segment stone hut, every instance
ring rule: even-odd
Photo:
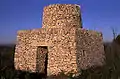
[[[42,28],[38,29],[26,30],[22,30],[18,31],[17,38],[17,43],[15,51],[15,57],[14,59],[15,67],[17,70],[21,70],[25,71],[34,72],[44,73],[48,75],[47,76],[60,74],[58,73],[63,72],[66,74],[70,72],[76,73],[79,72],[80,69],[87,69],[94,66],[102,66],[104,62],[104,51],[102,34],[98,32],[94,31],[88,30],[83,29],[82,26],[81,19],[80,8],[78,5],[70,4],[54,4],[52,5],[51,5],[44,7],[43,17]]]

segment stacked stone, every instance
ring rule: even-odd
[[[67,25],[69,27],[73,27],[77,26],[77,28],[81,28],[82,26],[81,22],[81,18],[80,9],[78,5],[66,4],[52,4],[54,5],[50,5],[44,8],[43,17],[43,22],[42,23],[43,27],[41,28],[61,28],[66,27],[67,29]]]
[[[76,52],[75,45],[75,28],[67,28],[69,29],[63,28],[44,28],[40,29],[36,29],[28,31],[20,31],[18,34],[18,43],[16,47],[15,59],[16,65],[15,64],[16,69],[18,69],[17,66],[18,66],[20,70],[23,70],[35,72],[44,72],[44,68],[45,68],[44,64],[45,60],[45,50],[44,53],[36,52],[40,50],[37,50],[38,46],[48,46],[48,67],[47,69],[48,75],[58,74],[62,71],[65,71],[63,72],[68,73],[72,71],[75,72],[77,72],[76,57],[75,50]],[[31,65],[32,64],[24,64],[30,62],[27,62],[31,59],[31,58],[34,59],[34,63],[35,69],[33,70]],[[27,59],[28,61],[22,60],[23,57],[24,59],[24,55],[26,60]],[[20,60],[24,62],[26,62],[24,63],[23,63],[16,60]],[[20,67],[19,63],[23,65],[22,68]],[[25,65],[31,66],[31,67],[27,68]],[[20,57],[17,58],[18,54]],[[27,53],[25,55],[23,53]],[[25,34],[25,39],[24,37]],[[17,47],[20,46],[22,47]],[[21,41],[22,40],[24,41]],[[33,47],[35,48],[32,48]]]
[[[63,71],[65,74],[72,73],[76,73],[80,70],[78,69],[85,69],[89,68],[93,66],[99,66],[103,65],[104,61],[104,50],[102,41],[102,37],[101,33],[96,32],[92,31],[84,30],[82,28],[80,11],[78,6],[77,5],[65,4],[57,4],[55,5],[51,5],[44,8],[43,19],[43,26],[41,29],[37,29],[21,31],[18,32],[16,49],[15,52],[15,68],[18,70],[22,70],[34,72],[44,73],[45,65],[45,60],[47,51],[43,49],[42,50],[42,46],[47,46],[48,48],[48,57],[47,74],[48,76],[53,75],[57,75]],[[40,48],[40,49],[37,48],[41,47]]]
[[[37,53],[38,49],[38,46],[43,46],[47,43],[45,43],[46,35],[46,30],[44,29],[34,29],[32,30],[26,30],[18,31],[17,38],[17,42],[15,52],[15,60],[14,58],[15,64],[15,68],[18,70],[20,70],[34,72],[39,72],[44,73],[44,69],[45,69],[44,65],[46,54],[44,50],[44,53],[38,52]],[[39,64],[39,68],[38,66]]]
[[[75,44],[76,46],[75,39],[75,28],[67,28],[69,29],[61,28],[57,29],[55,28],[51,28],[53,29],[48,29],[50,30],[46,32],[48,33],[47,36],[46,40],[48,40],[47,43],[52,44],[48,46],[49,50],[48,48],[49,51],[48,56],[48,66],[47,71],[48,69],[48,73],[49,77],[51,75],[56,75],[63,71],[66,74],[71,72],[76,73],[77,71],[76,56],[75,51],[76,53],[76,49],[74,48],[76,48]],[[48,41],[51,39],[53,41]],[[56,31],[56,35],[55,33]]]
[[[32,72],[30,71],[35,72],[36,70],[35,71],[36,68],[36,57],[35,59],[36,55],[36,47],[35,46],[31,46],[30,43],[32,41],[28,40],[31,39],[31,33],[30,35],[31,31],[30,30],[26,31],[27,30],[23,31],[20,31],[18,32],[17,41],[15,52],[15,59],[14,57],[15,64],[15,68],[18,70],[28,71]]]
[[[75,50],[76,52],[75,45],[75,32],[76,28],[82,28],[81,20],[80,7],[78,5],[66,4],[56,4],[54,5],[50,5],[44,8],[43,17],[42,28],[48,28],[47,34],[46,37],[46,43],[49,44],[49,48],[48,59],[48,75],[59,74],[59,72],[64,71],[67,75],[67,73],[72,72],[74,73],[77,72],[76,57]],[[50,28],[52,29],[49,29]]]
[[[79,69],[87,69],[91,67],[94,67],[101,66],[105,63],[104,60],[105,59],[104,50],[102,34],[99,32],[94,31],[90,30],[81,29],[77,29],[76,32],[76,40],[77,54],[76,52],[77,60],[77,65]]]

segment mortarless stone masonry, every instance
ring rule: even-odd
[[[28,30],[24,30],[18,31],[17,39],[17,43],[15,53],[15,59],[14,57],[15,64],[15,68],[18,70],[22,70],[32,72],[46,73],[48,76],[53,75],[57,75],[61,72],[64,71],[65,73],[66,74],[70,72],[76,73],[81,69],[85,69],[89,68],[93,66],[102,66],[104,62],[104,51],[102,39],[102,34],[98,32],[86,30],[82,28],[81,18],[80,9],[78,5],[68,4],[53,4],[55,5],[50,5],[44,8],[42,27],[43,28],[38,29]],[[46,71],[44,70],[47,69]],[[47,70],[47,74],[46,72]]]

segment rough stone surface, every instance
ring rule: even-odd
[[[103,43],[102,39],[103,41],[102,34],[100,33],[95,31],[82,29],[78,28],[80,29],[77,29],[76,34],[76,38],[77,54],[77,60],[78,68],[83,69],[87,69],[91,67],[102,66],[104,62],[105,57],[104,52],[104,48]]]
[[[17,43],[15,53],[15,59],[14,57],[15,64],[15,68],[18,70],[22,70],[26,71],[33,72],[45,73],[45,69],[46,55],[46,53],[48,57],[47,60],[47,74],[48,76],[52,75],[56,75],[60,73],[61,72],[65,72],[65,74],[72,72],[72,73],[76,73],[81,69],[86,69],[93,66],[99,66],[103,65],[104,61],[104,50],[102,40],[102,34],[94,31],[91,31],[82,29],[81,18],[80,14],[80,10],[78,6],[77,5],[65,4],[58,4],[54,5],[51,5],[44,8],[43,19],[43,26],[41,29],[25,30],[18,31],[17,39]],[[47,49],[42,48],[44,47],[47,47]]]
[[[43,19],[43,23],[42,21],[43,27],[44,28],[59,28],[66,27],[64,28],[72,27],[76,26],[80,28],[82,27],[81,20],[80,7],[78,5],[68,4],[56,4],[54,5],[50,5],[44,8]]]

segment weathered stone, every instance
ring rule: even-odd
[[[79,6],[75,5],[67,4],[57,4],[55,5],[50,5],[44,8],[43,19],[43,27],[40,29],[26,30],[18,31],[17,39],[17,43],[15,51],[15,59],[14,57],[15,63],[15,67],[17,70],[21,70],[33,72],[46,73],[48,76],[53,75],[57,75],[61,72],[64,71],[65,74],[70,73],[76,73],[81,69],[85,69],[89,68],[93,66],[99,66],[103,65],[104,61],[104,51],[102,39],[102,34],[94,31],[91,31],[82,29],[81,20],[81,16]]]

